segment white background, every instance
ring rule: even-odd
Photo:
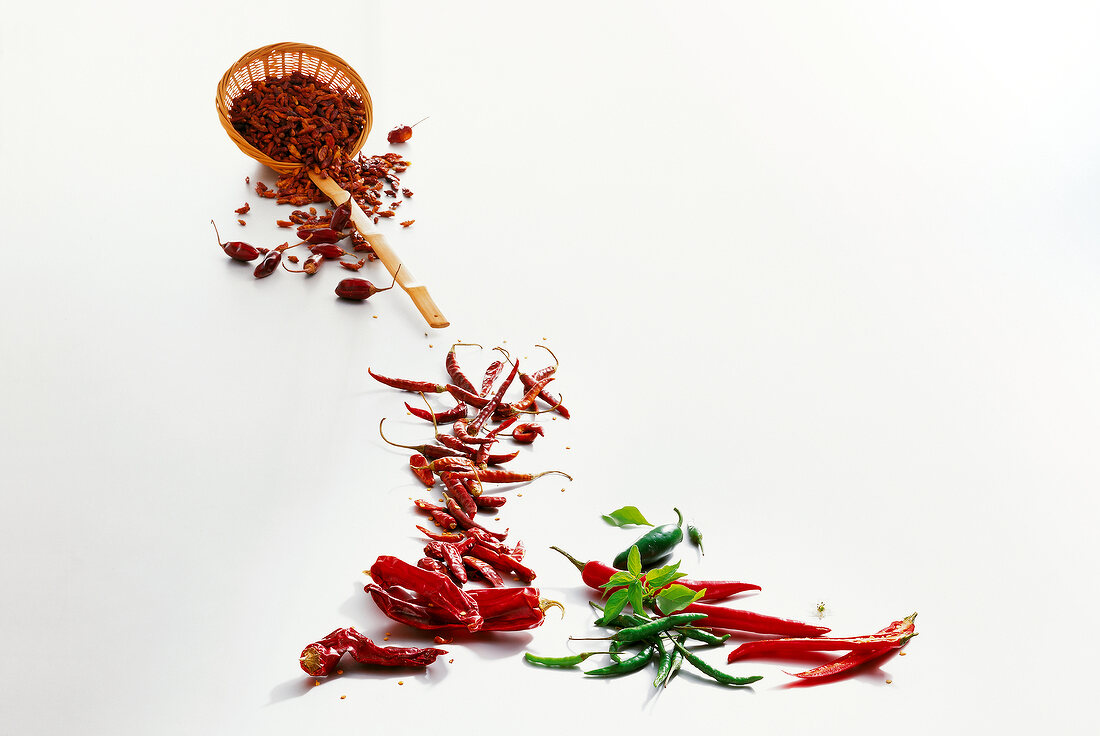
[[[0,523],[1,734],[280,734],[401,731],[467,733],[686,726],[754,733],[1072,732],[1085,730],[1094,687],[1100,338],[1098,14],[1095,4],[943,3],[287,3],[22,3],[6,8],[1,35],[0,150],[6,267],[0,289],[2,517]],[[457,339],[507,347],[537,368],[548,344],[562,360],[557,383],[574,418],[555,421],[516,466],[567,469],[576,481],[547,478],[513,492],[500,521],[525,542],[543,594],[566,602],[567,615],[533,631],[462,642],[425,673],[388,674],[355,666],[315,688],[295,662],[303,645],[342,625],[403,644],[425,641],[372,609],[361,572],[378,555],[421,556],[405,452],[379,442],[378,419],[415,445],[431,437],[367,371],[442,380],[444,352]],[[209,220],[216,217],[224,235],[272,245],[286,238],[273,224],[289,210],[257,199],[243,179],[273,179],[232,145],[215,119],[215,83],[246,50],[285,39],[320,45],[347,59],[369,83],[376,124],[364,152],[384,153],[387,129],[428,116],[407,146],[410,229],[385,231],[453,324],[430,332],[399,290],[358,305],[336,303],[331,290],[343,272],[259,280],[218,251]],[[525,666],[522,651],[559,655],[592,621],[574,569],[546,547],[555,543],[583,558],[612,556],[638,533],[605,526],[599,513],[631,503],[660,523],[678,506],[705,531],[706,558],[684,546],[684,569],[696,577],[738,577],[764,586],[743,607],[803,619],[824,599],[837,635],[865,634],[916,610],[919,634],[903,656],[832,685],[791,688],[784,672],[806,661],[745,662],[729,670],[766,677],[751,690],[722,689],[686,672],[656,697],[645,674],[607,682]],[[491,355],[471,348],[461,356],[477,374]],[[253,203],[246,229],[231,223],[244,201]],[[365,276],[389,283],[378,263]]]

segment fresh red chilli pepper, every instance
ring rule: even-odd
[[[506,497],[500,496],[492,496],[480,495],[474,499],[476,506],[480,508],[498,508],[502,506],[506,503]]]
[[[540,626],[545,621],[545,611],[553,605],[565,611],[559,602],[541,598],[539,589],[531,587],[509,588],[481,588],[469,590],[469,594],[475,601],[483,620],[482,631],[511,631],[526,630]]]
[[[434,419],[437,424],[445,424],[452,423],[461,419],[465,419],[468,413],[468,408],[466,404],[460,400],[454,407],[443,412],[434,414]],[[429,421],[433,421],[433,415],[430,411],[410,406],[406,401],[405,405],[411,415]]]
[[[391,387],[407,391],[433,393],[442,393],[447,391],[447,386],[425,381],[420,381],[392,378],[373,373],[368,367],[368,374],[377,381]]]
[[[375,582],[367,586],[379,588],[379,592],[386,593],[388,588],[401,587],[413,592],[429,604],[425,606],[436,614],[436,621],[445,621],[464,626],[471,631],[477,631],[481,626],[481,618],[475,601],[460,589],[447,577],[411,565],[395,557],[382,555],[378,557],[369,572]]]
[[[338,242],[348,236],[344,233],[330,228],[307,229],[301,228],[296,233],[298,238],[308,244],[333,244]]]
[[[822,679],[838,675],[866,662],[870,661],[904,645],[911,637],[916,635],[915,628],[915,618],[917,614],[915,613],[910,616],[895,622],[877,632],[876,635],[899,635],[904,638],[898,643],[884,644],[878,648],[859,651],[852,651],[830,662],[815,668],[801,672],[788,674],[807,680]]]
[[[501,576],[492,566],[480,559],[467,555],[462,558],[464,564],[475,572],[493,587],[504,587],[505,584]]]
[[[267,252],[254,270],[253,274],[255,278],[264,278],[270,275],[276,270],[280,263],[282,258],[282,251],[276,249],[272,249]]]
[[[477,389],[465,375],[459,366],[457,360],[455,353],[455,348],[459,346],[472,346],[483,347],[477,344],[459,343],[455,343],[451,347],[447,354],[445,361],[445,366],[453,384],[469,392],[476,393]]]
[[[333,260],[337,260],[348,254],[341,247],[331,244],[314,244],[309,246],[310,253],[318,254],[327,259]]]
[[[425,667],[433,663],[439,655],[448,654],[445,650],[430,648],[397,647],[393,646],[383,647],[376,644],[370,639],[353,628],[349,627],[335,630],[324,638],[307,646],[302,652],[299,659],[301,668],[312,677],[325,676],[331,673],[344,653],[350,654],[359,663],[398,667]]]
[[[701,601],[713,601],[725,599],[742,592],[761,590],[760,586],[737,581],[719,580],[696,580],[688,578],[680,578],[667,585],[678,584],[696,591],[707,590]],[[595,560],[582,562],[558,547],[552,545],[550,548],[561,553],[581,572],[583,583],[592,589],[604,592],[603,585],[607,583],[613,575],[621,571],[608,564]]]
[[[894,622],[882,632],[862,637],[813,637],[772,639],[748,642],[739,646],[727,655],[729,663],[752,656],[763,655],[778,655],[796,653],[845,650],[856,652],[878,651],[887,648],[898,648],[917,634],[905,624],[913,624],[916,613],[910,617]],[[708,621],[707,626],[713,625]]]
[[[482,388],[480,394],[485,397],[489,392],[493,384],[503,368],[503,361],[495,361],[487,367],[485,375],[482,382]]]
[[[442,472],[440,477],[444,484],[446,495],[455,501],[466,514],[471,517],[475,515],[477,510],[477,506],[474,499],[466,488],[461,479],[453,477],[449,472]]]
[[[345,229],[350,219],[351,211],[351,198],[349,197],[345,202],[336,207],[330,219],[330,228],[337,231],[341,231]]]
[[[481,408],[475,417],[470,423],[468,429],[469,434],[476,436],[484,425],[492,415],[497,406],[499,406],[502,398],[517,374],[519,365],[517,361],[513,366],[511,370],[489,402],[485,407]]]
[[[814,625],[798,621],[770,616],[708,603],[691,603],[679,613],[705,613],[708,617],[703,623],[704,627],[783,636],[819,637],[829,632],[829,628]]]
[[[415,527],[423,534],[430,539],[442,542],[457,542],[466,539],[465,535],[461,533],[451,532],[434,532],[418,525]]]
[[[490,534],[498,540],[504,540],[507,536],[508,531],[500,532],[495,532],[485,528],[468,515],[451,499],[447,497],[446,502],[448,511],[455,519],[458,525],[468,530],[476,529],[480,529]]]
[[[497,569],[503,572],[515,573],[524,583],[528,583],[535,579],[536,575],[534,571],[527,567],[517,560],[505,554],[495,551],[480,543],[474,543],[470,550],[470,554],[488,563]]]
[[[420,454],[413,454],[409,460],[410,468],[414,474],[426,487],[434,487],[434,476],[428,467],[426,458]]]
[[[259,250],[250,244],[238,241],[221,242],[217,227],[213,220],[210,221],[214,225],[219,245],[225,254],[235,260],[246,262],[254,260],[260,256]]]

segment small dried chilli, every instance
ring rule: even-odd
[[[381,646],[351,627],[336,630],[319,640],[306,646],[299,658],[300,667],[311,676],[328,676],[344,654],[350,654],[357,662],[390,667],[425,667],[433,663],[439,655],[447,654],[446,649]]]

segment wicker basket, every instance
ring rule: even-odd
[[[349,156],[355,156],[362,148],[372,127],[372,102],[364,81],[343,59],[319,47],[299,43],[283,42],[256,49],[245,54],[228,69],[217,86],[216,105],[221,124],[234,143],[247,155],[280,173],[292,173],[301,167],[299,163],[278,161],[271,158],[247,142],[233,127],[229,119],[229,105],[237,96],[251,88],[254,83],[272,77],[278,78],[297,71],[312,77],[333,90],[344,92],[363,101],[364,117],[361,135],[345,150]]]

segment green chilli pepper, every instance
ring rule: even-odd
[[[562,657],[545,657],[534,655],[528,652],[524,655],[527,662],[547,667],[567,668],[576,666],[590,657],[601,652],[587,652],[575,655]]]
[[[674,508],[678,518],[678,524],[667,524],[656,527],[643,534],[631,547],[637,546],[640,554],[641,564],[644,568],[668,555],[683,539],[683,517],[680,511]],[[613,560],[613,565],[616,569],[627,570],[630,546]]]
[[[673,658],[677,651],[674,646],[666,646],[666,640],[663,636],[660,641],[660,657],[656,676],[653,682],[653,687],[659,687],[668,675],[671,670],[673,662]]]
[[[604,667],[584,672],[586,675],[601,676],[612,676],[626,674],[642,669],[647,665],[652,657],[655,647],[651,645],[648,645],[637,654],[631,657]]]
[[[692,665],[705,674],[716,680],[718,683],[740,686],[748,685],[762,679],[762,676],[739,677],[731,676],[707,663],[701,658],[691,652],[678,642],[674,642],[675,646]]]
[[[628,642],[635,642],[650,638],[659,633],[675,627],[685,625],[706,617],[707,614],[691,613],[682,613],[660,618],[635,626],[617,631],[611,638],[617,641]]]
[[[699,547],[701,555],[705,555],[703,548],[703,535],[693,524],[689,523],[686,528],[687,528],[688,538],[692,544]]]

